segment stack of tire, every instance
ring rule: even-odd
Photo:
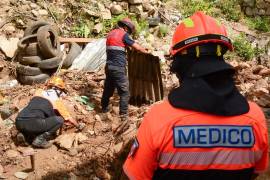
[[[21,84],[30,84],[42,83],[46,81],[53,73],[55,73],[62,60],[63,54],[60,49],[60,43],[58,39],[58,35],[56,29],[47,22],[41,21],[37,21],[30,26],[25,29],[24,36],[18,43],[18,56],[17,60],[19,63],[16,68],[17,72],[17,78]],[[74,59],[81,51],[80,46],[72,42],[70,50],[64,61],[63,66],[64,68],[68,68],[72,63]],[[70,54],[72,50],[77,52],[75,54]]]

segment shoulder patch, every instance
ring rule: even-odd
[[[252,126],[247,126],[225,125],[193,125],[191,126],[177,126],[173,128],[173,139],[175,148],[190,148],[195,147],[206,148],[219,147],[242,148],[249,148],[254,146],[255,140],[253,131]]]
[[[135,137],[134,141],[131,147],[128,157],[134,157],[134,156],[136,153],[139,147],[139,143],[136,137]]]

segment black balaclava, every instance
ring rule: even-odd
[[[198,77],[189,77],[190,72],[189,71],[195,61],[200,60],[193,55],[187,55],[185,56],[176,56],[172,63],[171,67],[171,71],[177,74],[177,77],[181,79],[181,86],[175,89],[170,92],[168,98],[171,105],[177,108],[187,109],[207,113],[215,115],[225,116],[229,116],[240,115],[249,112],[249,106],[247,101],[239,92],[235,86],[233,79],[234,71],[229,69],[225,70],[222,70]],[[203,58],[210,58],[214,61],[222,58],[215,55],[209,56],[200,57]]]

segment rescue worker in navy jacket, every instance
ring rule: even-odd
[[[113,95],[115,88],[116,88],[120,97],[119,109],[121,120],[127,120],[128,114],[129,89],[129,85],[127,77],[125,73],[126,59],[126,47],[128,46],[133,48],[144,53],[147,53],[147,50],[142,47],[129,37],[135,30],[135,27],[131,20],[127,18],[123,18],[125,19],[118,21],[118,28],[114,29],[108,34],[106,44],[107,48],[107,61],[105,69],[106,77],[103,94],[101,102],[102,112],[105,113],[109,111],[109,98]]]

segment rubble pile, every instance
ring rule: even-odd
[[[231,63],[235,68],[237,73],[236,74],[236,80],[237,86],[242,94],[250,100],[255,102],[259,104],[259,105],[263,107],[268,108],[270,107],[270,93],[269,95],[270,87],[270,67],[259,64],[255,61],[246,62],[242,62],[232,61]]]
[[[66,158],[60,160],[65,166],[57,165],[56,171],[67,171],[63,176],[72,172],[77,176],[84,176],[92,178],[96,177],[108,179],[117,172],[111,171],[110,163],[115,163],[115,158],[119,156],[123,158],[126,154],[122,155],[123,151],[128,152],[130,142],[136,134],[136,131],[144,114],[148,110],[148,106],[143,106],[139,108],[134,106],[130,106],[129,117],[130,115],[130,127],[120,135],[114,136],[114,130],[121,124],[120,120],[118,106],[118,95],[112,98],[111,112],[105,114],[101,113],[100,107],[100,99],[102,95],[102,89],[105,77],[103,69],[97,72],[86,72],[66,70],[61,71],[60,76],[65,80],[67,88],[66,89],[67,95],[64,101],[72,115],[78,122],[83,122],[87,125],[81,133],[76,132],[74,127],[66,125],[63,132],[55,141],[53,148],[49,148],[55,151],[54,154],[57,158],[64,155]],[[6,168],[12,165],[15,167],[27,160],[20,152],[22,147],[16,146],[14,139],[17,132],[14,126],[15,119],[19,109],[23,108],[34,94],[36,89],[43,87],[43,84],[35,85],[19,85],[7,91],[3,91],[2,94],[7,100],[8,108],[16,106],[17,110],[12,114],[4,119],[0,120],[0,135],[6,139],[0,143],[1,165]],[[50,173],[41,172],[41,176],[55,177],[59,174],[54,174],[53,165]],[[39,172],[43,170],[45,165],[37,163],[36,166],[41,169]],[[9,152],[16,152],[16,157],[7,156],[4,154],[13,154]],[[41,151],[38,151],[36,156],[42,158]],[[95,164],[84,165],[93,160]],[[34,177],[29,174],[29,178]],[[118,161],[119,166],[118,169],[121,167]]]

